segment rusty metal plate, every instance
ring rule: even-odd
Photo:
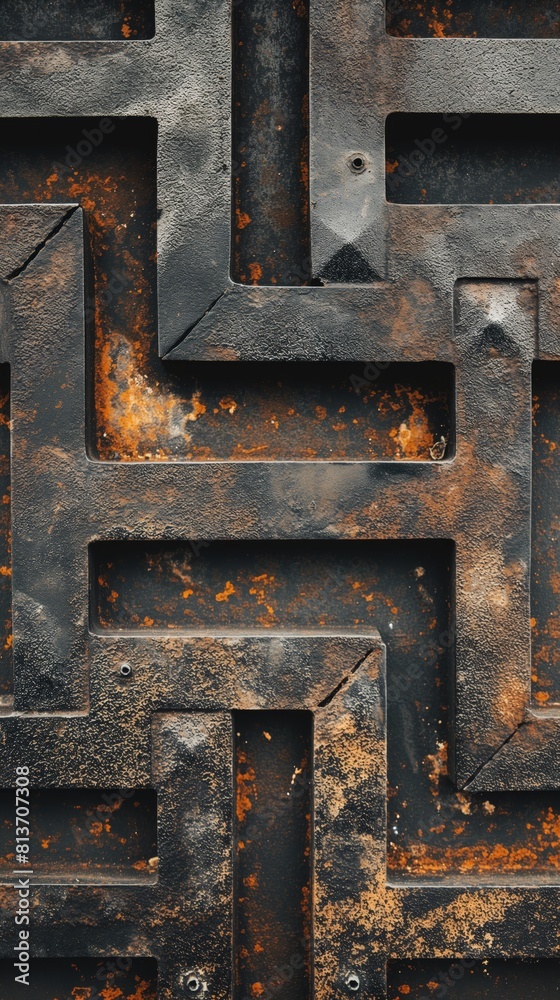
[[[560,431],[560,199],[558,152],[560,7],[553,3],[379,0],[307,5],[306,0],[214,0],[205,6],[167,1],[10,3],[0,11],[0,511],[0,996],[38,1000],[297,1000],[454,998],[539,1000],[560,995],[560,665],[558,475]]]

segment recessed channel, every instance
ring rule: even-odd
[[[311,798],[312,714],[304,711],[245,711],[234,713],[236,761],[235,858],[235,941],[236,999],[272,995],[279,991],[294,1000],[309,1000],[311,976]]]
[[[178,630],[188,633],[258,633],[273,630],[297,631],[303,629],[380,629],[385,621],[387,637],[392,639],[401,634],[398,624],[411,599],[411,586],[426,595],[430,566],[448,565],[453,551],[448,542],[377,541],[357,540],[328,541],[284,540],[272,541],[147,542],[143,541],[104,541],[90,545],[91,610],[90,623],[91,631],[119,633],[129,631],[144,633]],[[384,587],[391,587],[392,597],[385,595]],[[446,587],[440,598],[447,601]]]
[[[560,178],[558,172],[560,141],[559,116],[546,114],[470,114],[449,112],[441,114],[394,113],[386,120],[386,197],[389,202],[412,204],[543,204],[560,202]]]
[[[158,1000],[157,961],[147,958],[109,955],[103,958],[35,958],[32,953],[30,961],[29,986],[14,981],[13,959],[0,960],[0,994],[3,1000],[21,1000],[22,994],[28,1000]],[[64,924],[54,924],[51,928],[51,947],[62,949],[66,948]],[[81,919],[85,928],[89,927],[89,934],[92,936],[91,915],[86,912],[78,916],[78,906],[73,904],[76,922]]]
[[[481,38],[560,38],[560,0],[484,0],[386,0],[387,30],[389,34],[400,37],[449,38],[458,37]]]
[[[537,959],[533,960],[484,958],[475,959],[465,956],[464,958],[444,959],[429,959],[406,961],[395,961],[388,964],[388,1000],[421,1000],[425,998],[452,997],[457,1000],[531,1000],[552,1000],[559,995],[560,962],[556,959]]]
[[[5,0],[0,6],[0,41],[40,41],[53,40],[68,41],[91,40],[130,41],[153,37],[155,30],[155,9],[154,0],[82,0],[78,3],[73,0]]]
[[[432,461],[453,455],[454,368],[448,364],[427,362],[414,364],[361,363],[303,364],[178,363],[168,367],[175,384],[175,393],[163,418],[173,423],[175,433],[171,443],[171,459],[197,461],[248,461],[281,460]]]
[[[33,818],[30,852],[33,871],[33,883],[75,884],[133,884],[157,880],[157,799],[155,791],[147,789],[31,789],[30,806]],[[7,885],[12,881],[15,864],[14,820],[15,794],[14,789],[1,789],[0,794],[0,881]]]
[[[309,17],[308,0],[278,0],[273,5],[264,0],[243,0],[232,5],[233,76],[232,225],[232,278],[241,284],[268,285],[304,285],[312,282],[309,209],[309,120],[308,103],[309,81]]]
[[[557,833],[560,828],[560,792],[551,790],[475,793],[457,790],[449,775],[454,705],[455,631],[449,590],[440,584],[434,588],[434,549],[429,562],[418,563],[395,637],[387,642],[387,682],[388,716],[387,861],[389,881],[396,884],[425,882],[467,885],[560,882],[560,859]],[[434,608],[428,622],[407,610],[417,602],[420,608]]]
[[[0,139],[0,202],[4,204],[79,203],[85,215],[85,229],[92,272],[85,307],[89,358],[87,414],[90,452],[102,459],[142,460],[167,454],[175,442],[176,416],[173,407],[173,385],[157,352],[156,239],[157,213],[156,176],[157,122],[149,117],[87,117],[3,118]]]
[[[532,651],[532,674],[533,696],[535,703],[543,707],[560,705],[560,613],[558,599],[560,588],[560,518],[558,508],[558,498],[560,487],[560,362],[536,361],[533,366],[533,457],[531,599]]]

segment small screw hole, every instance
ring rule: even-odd
[[[361,154],[355,154],[350,157],[349,162],[350,169],[357,174],[364,172],[367,166],[367,162],[365,156]]]
[[[346,984],[350,990],[354,991],[358,991],[360,987],[360,982],[359,977],[355,974],[349,974],[346,980]]]
[[[194,993],[198,991],[200,987],[200,983],[199,979],[195,976],[190,976],[187,981],[187,987],[190,991]]]
[[[132,666],[128,663],[123,663],[120,668],[120,672],[121,676],[126,677],[130,677],[132,673]]]

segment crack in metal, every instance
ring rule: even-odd
[[[46,246],[62,229],[71,216],[77,211],[80,206],[75,205],[65,212],[64,216],[38,245],[22,264],[5,277],[6,282],[10,282],[21,275],[38,256]]]
[[[471,776],[460,788],[461,791],[468,791],[470,786],[481,773],[501,752],[504,748],[517,734],[521,729],[523,727],[528,724],[530,720],[526,718],[519,723],[513,732],[509,734],[507,738],[503,741],[491,755],[483,764],[479,766]]]
[[[344,676],[338,684],[322,701],[318,703],[318,708],[323,708],[328,706],[342,689],[346,686],[351,678],[358,670],[361,666],[374,651],[371,647],[355,665],[348,674]]]
[[[171,356],[176,349],[185,341],[195,328],[215,307],[218,303],[225,295],[226,291],[224,291],[212,301],[206,310],[196,321],[191,324],[183,334],[181,334],[174,344],[173,344],[162,358],[162,360],[172,360]]]

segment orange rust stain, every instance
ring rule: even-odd
[[[236,592],[235,588],[231,581],[227,581],[223,592],[217,593],[215,598],[217,602],[225,602],[229,601],[229,597]]]
[[[153,985],[143,980],[137,986],[133,994],[129,995],[125,1000],[156,1000],[156,992]]]
[[[242,211],[238,208],[236,208],[237,229],[243,230],[246,226],[250,224],[252,220],[248,213]]]
[[[263,274],[263,270],[260,264],[256,262],[248,264],[249,269],[250,279],[250,283],[256,285],[261,279]]]
[[[100,992],[100,996],[105,1000],[117,1000],[124,997],[124,995],[121,989],[117,987],[109,986],[105,986]]]
[[[540,703],[546,703],[550,698],[549,693],[542,691],[535,691],[534,696],[535,700]]]
[[[444,24],[435,20],[428,22],[429,26],[433,33],[434,37],[438,37],[442,38],[446,36]]]
[[[447,743],[443,742],[438,744],[438,748],[436,753],[432,755],[427,755],[425,758],[429,765],[429,779],[432,786],[431,791],[433,795],[437,795],[439,791],[440,781],[441,777],[447,774],[448,752],[448,747]]]
[[[256,796],[256,775],[253,767],[249,767],[244,771],[238,769],[236,780],[237,784],[236,795],[236,811],[237,819],[240,824],[244,822],[247,814],[253,807],[253,800]],[[242,764],[246,762],[243,753],[238,753],[238,764]]]
[[[412,390],[408,395],[408,400],[411,406],[411,412],[408,419],[400,423],[399,427],[390,431],[390,437],[395,440],[397,447],[397,457],[405,459],[412,458],[422,454],[426,455],[434,444],[433,433],[430,427],[422,394],[417,390]],[[405,390],[398,385],[397,392],[401,394]]]

